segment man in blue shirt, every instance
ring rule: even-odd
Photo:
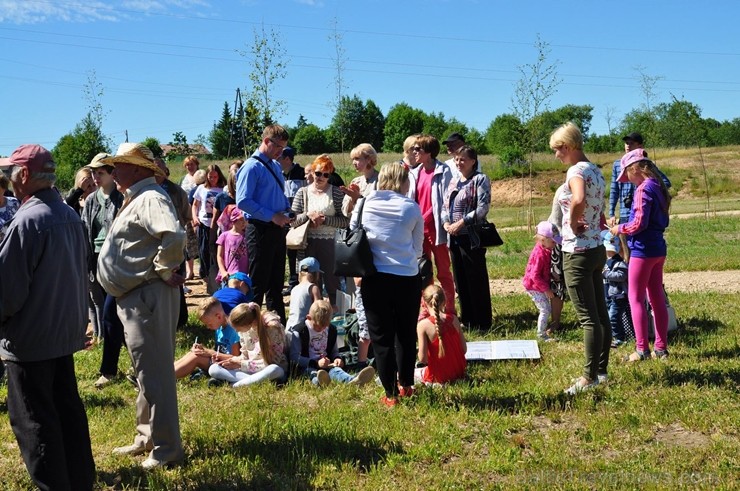
[[[609,218],[607,222],[609,226],[626,223],[629,221],[630,213],[635,186],[631,182],[623,183],[616,182],[621,170],[620,164],[621,159],[617,159],[613,164],[609,201]],[[642,135],[637,132],[633,132],[623,137],[625,153],[640,148],[644,148],[644,141]],[[620,239],[622,254],[625,261],[629,262],[629,250],[624,237],[620,235]],[[660,176],[667,188],[671,188],[671,183],[667,176],[659,170]],[[615,218],[616,206],[619,202],[619,217]]]
[[[267,309],[276,311],[285,324],[285,309],[282,296],[282,292],[285,269],[286,245],[284,227],[292,221],[289,202],[284,193],[284,183],[281,166],[274,160],[282,155],[283,149],[287,146],[289,135],[283,127],[278,125],[270,125],[264,129],[260,146],[240,168],[237,175],[236,201],[238,208],[244,211],[248,222],[246,236],[249,253],[249,275],[252,279],[255,302],[261,305],[265,296]]]

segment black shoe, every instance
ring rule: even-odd
[[[196,368],[192,374],[190,376],[190,380],[192,381],[196,381],[206,376],[206,373],[200,368]]]
[[[207,387],[212,388],[222,386],[226,384],[226,382],[225,381],[213,378],[210,378],[207,382]]]

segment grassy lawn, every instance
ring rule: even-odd
[[[740,387],[740,294],[672,293],[681,329],[670,338],[671,359],[627,366],[618,362],[631,348],[614,349],[608,385],[570,400],[561,391],[580,373],[583,355],[582,336],[570,304],[566,304],[561,342],[541,345],[542,359],[537,362],[514,361],[471,364],[467,381],[441,389],[422,389],[415,399],[390,410],[380,405],[381,388],[336,386],[320,391],[302,380],[278,389],[270,384],[239,391],[226,387],[208,389],[203,380],[178,382],[178,395],[187,462],[183,467],[146,474],[138,468],[139,459],[111,456],[111,448],[130,443],[134,435],[134,390],[124,379],[100,392],[93,387],[101,354],[101,346],[76,355],[79,387],[88,412],[100,489],[276,489],[640,489],[737,489],[740,485],[739,391]],[[673,221],[668,236],[670,247],[667,269],[686,271],[740,269],[739,221],[731,216],[708,220],[698,218]],[[533,339],[537,314],[527,295],[493,296],[494,326],[491,332],[468,332],[468,339]],[[6,405],[0,406],[0,480],[2,489],[32,489],[7,419]],[[520,278],[531,246],[530,234],[518,230],[504,233],[506,245],[488,254],[492,277]],[[188,350],[196,336],[210,340],[210,335],[191,315],[191,323],[178,334],[178,356]],[[0,403],[6,399],[7,387],[0,385]],[[119,366],[123,372],[129,367],[125,353]]]
[[[565,309],[562,342],[541,345],[542,359],[537,362],[501,362],[472,364],[467,381],[442,389],[422,389],[415,399],[389,410],[379,403],[381,388],[333,386],[321,391],[300,380],[278,389],[268,384],[237,392],[227,387],[208,389],[203,381],[177,383],[187,465],[146,474],[138,468],[139,459],[111,456],[112,447],[130,443],[134,433],[134,390],[124,380],[100,392],[92,387],[100,357],[100,348],[76,355],[79,385],[88,412],[100,489],[278,489],[639,489],[737,489],[740,485],[738,436],[740,369],[740,313],[737,309],[740,294],[674,294],[671,298],[680,318],[681,330],[670,338],[671,359],[626,366],[616,361],[630,349],[614,350],[608,386],[570,400],[561,391],[581,371],[583,343],[570,306]],[[468,333],[470,339],[529,338],[534,336],[535,312],[526,296],[493,297],[496,331],[489,333]],[[0,477],[3,489],[31,489],[2,405],[0,409]],[[179,350],[185,351],[196,335],[206,338],[207,332],[194,324],[178,334]],[[6,398],[7,388],[0,386],[0,402]],[[129,363],[123,356],[121,369]]]

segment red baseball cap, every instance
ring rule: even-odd
[[[54,172],[56,167],[51,154],[48,150],[41,146],[36,144],[25,144],[20,146],[13,152],[9,158],[4,158],[0,159],[0,167],[6,167],[15,165],[27,167],[32,172]]]

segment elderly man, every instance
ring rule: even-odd
[[[9,419],[29,474],[38,488],[46,490],[92,489],[95,479],[95,468],[91,448],[87,417],[77,389],[73,353],[85,347],[88,318],[87,242],[84,226],[78,214],[63,202],[57,191],[52,188],[56,178],[55,164],[49,151],[38,145],[22,145],[15,150],[9,159],[0,159],[0,167],[10,167],[10,180],[21,205],[0,245],[0,357],[7,362]]]
[[[175,272],[184,259],[185,233],[178,221],[176,212],[168,195],[157,183],[156,177],[163,175],[150,150],[139,143],[122,143],[114,156],[102,161],[114,166],[113,175],[118,189],[125,197],[121,210],[113,223],[100,252],[98,263],[98,278],[104,289],[116,298],[118,313],[124,327],[124,335],[139,386],[136,408],[137,435],[132,445],[116,448],[114,454],[139,455],[150,452],[142,467],[148,469],[178,463],[184,458],[179,426],[175,376],[173,367],[175,336],[179,307],[179,286],[184,283],[184,278]]]
[[[282,292],[285,269],[286,243],[284,227],[291,222],[289,201],[284,192],[284,183],[281,166],[274,160],[280,157],[287,144],[289,135],[285,129],[278,125],[270,125],[264,129],[260,146],[238,171],[237,178],[236,201],[239,208],[244,211],[248,222],[246,233],[249,255],[249,275],[253,280],[255,302],[261,304],[265,295],[267,308],[278,313],[282,322],[286,320]]]

